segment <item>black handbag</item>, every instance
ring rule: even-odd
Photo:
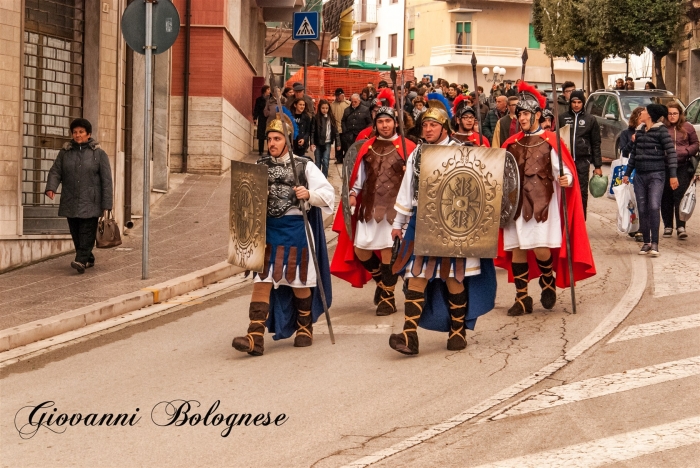
[[[96,239],[96,248],[112,248],[122,244],[119,227],[111,210],[105,210],[102,217],[99,218],[98,223]]]

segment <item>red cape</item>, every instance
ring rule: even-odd
[[[338,208],[332,229],[339,234],[337,246],[330,266],[331,274],[349,282],[354,287],[361,287],[372,279],[371,275],[362,265],[355,255],[353,239],[349,237],[345,227],[342,205],[342,200]],[[359,151],[349,182],[351,188],[355,182],[360,165],[369,148],[375,141],[377,137],[373,137],[363,144]],[[407,156],[415,149],[415,144],[409,140],[406,140],[406,153],[403,150],[400,136],[394,142],[401,157],[406,160]],[[353,214],[352,221],[353,237],[357,222],[357,217]],[[357,198],[357,205],[361,203],[362,191]]]
[[[361,140],[370,138],[371,134],[373,130],[373,125],[369,125],[371,126],[367,127],[361,131],[360,132],[356,138],[356,142]]]
[[[573,183],[566,190],[567,210],[573,266],[574,283],[595,275],[596,271],[587,232],[576,166],[565,144],[562,141],[561,145],[563,162],[573,175]],[[556,274],[556,285],[561,288],[565,288],[571,285],[569,274],[564,231],[565,227],[563,213],[561,217],[562,239],[561,248],[552,248],[553,268]],[[511,266],[512,256],[511,252],[506,252],[503,247],[503,230],[499,229],[498,256],[495,260],[495,265],[508,271],[509,282],[513,282],[512,270]],[[540,277],[540,271],[533,251],[528,251],[529,279]],[[556,152],[556,132],[546,131],[539,136],[550,142]],[[504,149],[525,135],[521,131],[511,137],[502,145]],[[560,203],[560,211],[563,211],[563,203]]]

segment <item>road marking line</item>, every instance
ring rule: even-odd
[[[691,292],[700,291],[700,262],[685,251],[682,252],[671,250],[658,259],[654,259],[652,263],[653,273],[654,278],[653,285],[653,294],[655,298],[664,297],[687,293]]]
[[[477,468],[536,468],[542,467],[555,468],[590,468],[602,466],[608,464],[637,458],[641,456],[686,446],[700,442],[700,417],[694,417],[670,423],[646,428],[557,449],[527,455],[477,467]]]
[[[665,320],[629,326],[609,340],[608,343],[623,341],[651,336],[698,327],[700,327],[700,314],[673,318]]]
[[[637,255],[630,255],[630,262],[631,278],[626,291],[620,300],[610,312],[591,333],[569,351],[538,371],[461,413],[443,422],[387,448],[356,460],[344,466],[343,468],[362,468],[378,462],[420,444],[453,428],[468,421],[519,394],[550,376],[589,349],[614,330],[629,314],[641,299],[647,284],[647,271],[645,259]],[[606,218],[591,212],[589,216],[595,217],[612,225],[615,223]],[[631,254],[633,250],[628,246],[628,250]]]
[[[509,406],[499,410],[479,422],[498,420],[580,401],[617,393],[675,380],[700,374],[700,356],[669,362],[647,367],[630,370],[620,373],[615,373],[554,387],[530,394]]]
[[[333,328],[335,334],[354,335],[377,334],[381,334],[386,335],[390,334],[393,329],[393,325],[381,324],[377,324],[373,325],[334,325]],[[328,329],[321,326],[326,322],[317,325],[314,331],[314,334],[328,334]]]

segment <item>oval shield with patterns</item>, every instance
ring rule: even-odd
[[[491,258],[496,256],[503,191],[503,178],[506,152],[502,149],[480,147],[423,145],[419,182],[415,250],[416,255],[439,257],[468,257]]]
[[[506,152],[506,156],[504,168],[503,189],[503,197],[500,220],[500,227],[502,228],[506,226],[508,222],[512,221],[518,206],[520,195],[520,175],[516,159],[510,152]]]
[[[266,237],[265,232],[266,226],[268,189],[267,185],[268,173],[267,166],[231,161],[231,190],[229,224],[230,234],[229,241],[228,262],[251,271],[262,272],[264,265],[264,260]]]

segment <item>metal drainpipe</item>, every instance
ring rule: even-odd
[[[133,117],[133,51],[130,47],[126,47],[125,87],[124,99],[125,103],[124,127],[124,150],[125,158],[124,181],[124,226],[129,229],[133,227],[131,207],[132,163],[132,139]],[[127,5],[132,3],[135,0],[128,0]]]
[[[186,9],[185,18],[186,22],[185,37],[185,50],[184,73],[183,129],[182,152],[182,156],[181,173],[187,173],[188,145],[189,89],[190,61],[190,40],[191,18],[191,0],[186,0]]]

